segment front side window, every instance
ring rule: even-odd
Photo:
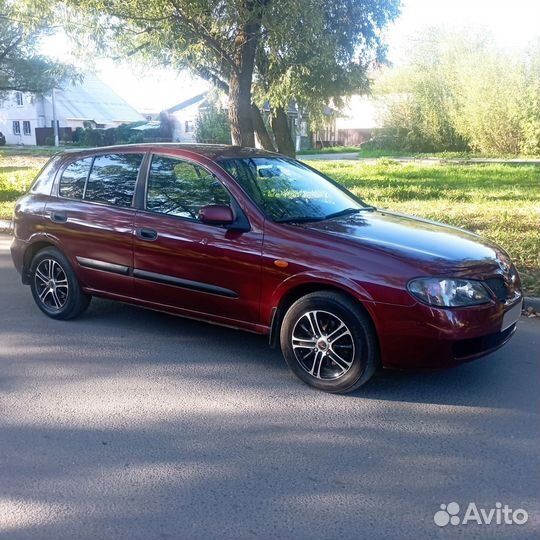
[[[228,159],[219,161],[220,166],[230,173],[261,208],[273,219],[278,222],[295,221],[315,221],[329,218],[347,213],[354,213],[366,208],[351,195],[333,184],[325,178],[298,162],[279,157],[254,157],[250,158]]]
[[[148,180],[146,203],[146,209],[150,211],[173,216],[199,220],[199,211],[203,206],[220,204],[230,205],[231,199],[229,194],[218,180],[210,173],[201,167],[179,159],[154,155],[152,159]]]
[[[133,199],[138,171],[143,158],[143,154],[112,154],[108,155],[97,156],[94,161],[90,175],[88,179],[84,199],[90,201],[103,203],[123,207],[131,207]]]
[[[63,197],[74,199],[83,199],[84,188],[92,162],[92,158],[87,158],[71,163],[63,172],[59,184],[59,195]]]
[[[15,97],[17,106],[22,107],[23,105],[23,96],[22,92],[18,91],[15,93]]]
[[[21,130],[20,121],[13,121],[13,132],[15,135],[19,135],[21,134]]]
[[[24,135],[31,135],[31,125],[30,121],[23,121],[23,131]]]
[[[192,133],[194,130],[194,122],[191,120],[186,120],[185,123],[185,133]]]

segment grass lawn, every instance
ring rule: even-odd
[[[527,294],[540,296],[540,167],[532,165],[469,164],[465,165],[437,164],[404,164],[389,160],[381,160],[374,164],[351,161],[313,161],[309,164],[334,178],[366,201],[380,207],[424,217],[465,228],[495,241],[508,251],[521,273]]]
[[[444,164],[404,164],[389,160],[379,160],[375,165],[354,161],[311,161],[311,165],[330,175],[366,201],[380,207],[433,219],[471,230],[495,241],[508,251],[520,269],[527,294],[540,296],[540,167],[531,165],[470,164],[466,165]],[[56,150],[49,148],[45,149],[2,147],[0,151],[0,219],[11,219],[15,199],[24,193],[41,167]]]
[[[352,153],[359,152],[359,147],[351,146],[336,146],[334,147],[327,147],[320,149],[308,149],[299,151],[298,155],[329,154]]]

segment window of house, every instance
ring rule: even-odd
[[[24,135],[31,135],[31,125],[30,121],[23,121],[23,131]]]
[[[190,120],[186,120],[185,123],[185,133],[192,133],[194,130],[194,121]]]
[[[143,154],[112,154],[108,155],[97,156],[94,161],[90,175],[87,182],[84,199],[90,201],[114,205],[124,207],[131,207],[133,199],[138,171],[143,158]]]
[[[14,135],[19,135],[21,134],[21,130],[20,121],[13,121],[13,131]]]
[[[146,209],[150,211],[173,216],[197,220],[199,219],[199,211],[203,206],[217,204],[231,205],[231,197],[221,183],[210,173],[201,167],[178,159],[161,156],[153,156],[148,179]]]
[[[63,172],[59,184],[59,195],[63,197],[74,199],[83,199],[84,188],[92,162],[92,158],[87,158],[71,163]]]
[[[18,91],[15,94],[15,98],[17,106],[22,107],[24,103],[23,100],[23,96],[22,92]]]

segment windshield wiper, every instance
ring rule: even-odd
[[[358,213],[365,210],[369,210],[373,211],[377,209],[373,206],[364,206],[366,207],[354,208],[347,208],[343,210],[333,213],[329,214],[324,217],[324,219],[330,219],[343,216],[354,214]]]

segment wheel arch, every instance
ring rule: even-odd
[[[55,242],[47,238],[40,238],[29,244],[24,253],[23,257],[22,280],[23,284],[29,285],[30,281],[30,276],[29,274],[32,261],[38,252],[48,247],[53,247],[59,249]]]
[[[375,329],[375,322],[373,317],[363,300],[369,305],[370,299],[365,292],[356,288],[349,287],[343,284],[325,280],[310,280],[297,283],[284,290],[272,309],[271,316],[269,340],[270,346],[274,348],[276,346],[282,322],[285,315],[289,308],[299,299],[311,293],[323,291],[333,291],[342,294],[355,302],[355,304],[369,316]]]

